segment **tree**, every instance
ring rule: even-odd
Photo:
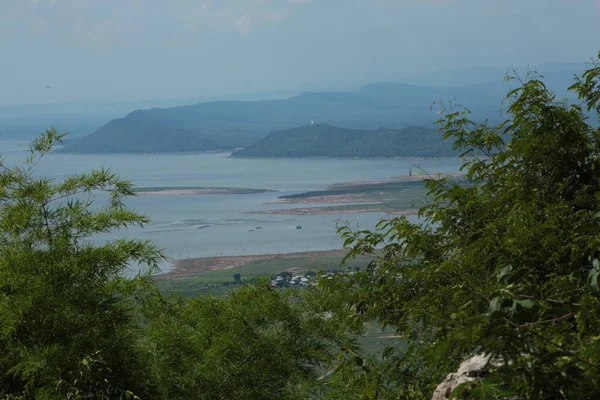
[[[280,276],[284,278],[284,280],[289,280],[293,277],[293,273],[289,271],[284,271],[280,273]]]
[[[341,309],[334,316],[330,302],[310,292],[274,291],[266,280],[243,286],[223,297],[199,296],[194,298],[164,297],[150,278],[164,256],[151,242],[121,239],[99,244],[93,241],[95,235],[134,224],[146,224],[148,219],[127,208],[124,203],[126,197],[132,195],[130,184],[105,169],[70,176],[59,182],[35,175],[34,166],[64,135],[50,129],[31,144],[31,154],[24,168],[0,166],[0,396],[12,399],[237,399],[258,398],[262,399],[303,398],[299,393],[310,393],[321,370],[330,363],[339,347],[355,349],[353,334],[361,328]],[[145,270],[129,278],[128,267],[136,263],[146,265]],[[106,197],[105,205],[92,201]]]
[[[394,386],[393,396],[399,398],[426,398],[447,373],[454,371],[459,363],[475,353],[490,357],[489,371],[478,379],[454,389],[456,398],[589,399],[600,397],[600,296],[598,279],[600,272],[600,129],[590,123],[586,112],[600,112],[600,66],[597,60],[571,88],[578,94],[583,104],[572,104],[557,98],[538,78],[531,77],[509,93],[508,120],[497,126],[471,122],[468,110],[453,108],[451,104],[442,109],[441,129],[464,158],[465,182],[431,179],[427,181],[430,202],[418,212],[424,223],[411,223],[404,216],[382,221],[374,231],[353,232],[347,226],[339,229],[352,254],[373,253],[376,247],[383,247],[383,256],[354,278],[345,277],[325,283],[330,291],[343,290],[343,297],[364,319],[376,319],[397,329],[411,345],[407,352],[389,350],[383,354],[378,367],[388,375],[379,381]],[[348,378],[347,384],[373,398],[378,391],[365,384],[356,365],[354,379]]]
[[[236,273],[235,275],[234,273],[234,280],[236,283],[240,281],[241,279],[241,275],[240,273]]]
[[[96,246],[89,241],[93,235],[133,224],[145,224],[148,220],[125,207],[122,200],[131,194],[130,184],[105,169],[71,176],[60,182],[34,175],[34,166],[64,136],[51,128],[32,143],[25,168],[0,166],[0,393],[17,398],[111,398],[143,396],[149,393],[152,383],[144,379],[144,368],[136,351],[136,335],[140,333],[132,310],[138,293],[145,290],[150,283],[149,276],[163,256],[150,242],[120,239]],[[148,265],[147,272],[130,279],[122,275],[133,262]],[[92,206],[92,196],[98,191],[109,192],[105,206]]]
[[[334,360],[339,348],[357,348],[353,343],[354,334],[363,326],[349,324],[348,313],[343,311],[333,314],[334,305],[330,301],[308,291],[281,290],[273,289],[268,281],[261,280],[253,284],[243,285],[226,296],[199,296],[191,299],[151,296],[146,299],[143,311],[146,332],[144,343],[147,364],[151,372],[151,380],[157,383],[156,397],[166,399],[306,399],[322,371]]]

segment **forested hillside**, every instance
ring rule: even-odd
[[[71,152],[99,153],[112,151],[101,142],[110,140],[115,148],[126,148],[128,152],[145,152],[200,151],[246,147],[265,137],[270,132],[308,124],[311,120],[343,128],[371,130],[381,127],[395,129],[413,126],[422,126],[432,128],[437,117],[431,110],[432,103],[442,100],[453,101],[458,104],[469,104],[474,120],[481,121],[487,119],[498,123],[502,118],[499,114],[500,100],[508,90],[517,86],[516,82],[502,83],[503,75],[499,74],[493,81],[481,83],[448,87],[434,87],[388,82],[370,84],[352,92],[307,92],[285,99],[254,101],[215,101],[177,107],[139,110],[130,113],[122,119],[112,120],[74,146],[67,144],[63,151]],[[563,89],[572,79],[574,73],[581,69],[572,67],[556,71],[549,71],[548,85],[566,94]],[[200,138],[197,143],[187,139],[178,147],[174,138],[181,135],[183,131]],[[152,130],[161,130],[160,135],[156,135]]]
[[[271,132],[267,137],[248,147],[233,153],[234,157],[436,157],[458,155],[453,151],[451,143],[442,139],[440,134],[431,129],[419,127],[412,127],[401,129],[358,130],[335,127],[327,124],[316,124],[286,130]]]
[[[125,119],[115,119],[88,136],[71,142],[65,142],[65,146],[57,151],[61,152],[82,153],[123,153],[166,152],[207,151],[220,148],[212,140],[181,129],[172,128],[141,121]]]

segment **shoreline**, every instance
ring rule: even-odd
[[[205,195],[226,194],[236,195],[245,194],[256,194],[260,193],[277,192],[269,189],[240,188],[236,187],[137,187],[132,190],[137,196],[144,195]]]
[[[354,194],[335,194],[319,196],[296,198],[291,198],[279,197],[277,202],[275,201],[264,203],[266,205],[297,204],[334,204],[357,203],[373,203],[373,200],[368,198],[368,196],[364,193],[358,193]],[[382,199],[380,202],[388,199]]]
[[[400,175],[387,178],[369,181],[355,181],[332,184],[327,188],[332,189],[353,188],[357,186],[362,186],[375,185],[389,183],[416,182],[431,178],[435,178],[439,179],[446,178],[459,178],[464,176],[464,174],[459,172],[455,173],[437,173],[427,174],[419,172],[416,172],[412,175]]]
[[[458,179],[462,177],[462,173],[439,173],[428,175],[419,173],[414,175],[403,175],[371,181],[356,181],[332,184],[324,189],[280,196],[277,201],[265,203],[265,205],[305,205],[304,207],[280,208],[273,208],[265,210],[247,211],[242,214],[269,215],[315,215],[369,213],[382,213],[392,215],[416,215],[420,207],[415,205],[427,195],[426,187],[421,183],[426,179]],[[310,208],[306,205],[315,205]]]
[[[243,266],[254,261],[261,261],[274,259],[313,258],[327,256],[344,257],[348,252],[348,250],[326,250],[322,251],[313,251],[286,253],[280,253],[256,255],[232,256],[202,257],[186,259],[174,260],[172,270],[168,272],[156,275],[155,278],[160,280],[167,279],[183,279],[192,277],[207,272],[229,270]]]
[[[370,213],[383,213],[393,215],[418,215],[418,209],[414,208],[406,209],[390,210],[382,207],[380,208],[375,207],[373,208],[361,208],[339,209],[334,206],[327,206],[325,207],[314,207],[282,209],[277,209],[258,211],[252,211],[244,212],[241,214],[250,215],[320,215],[343,214]]]

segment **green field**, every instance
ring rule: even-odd
[[[231,284],[234,280],[234,275],[239,273],[242,281],[248,281],[258,277],[271,277],[285,271],[291,271],[295,274],[302,274],[310,270],[315,271],[336,271],[340,270],[341,257],[324,255],[316,257],[276,257],[271,259],[251,261],[241,266],[229,269],[199,273],[193,276],[181,278],[157,278],[157,283],[162,291],[166,293],[180,293],[187,296],[209,293],[221,294],[232,288]],[[346,262],[344,269],[364,269],[374,257],[360,256]]]
[[[425,188],[422,180],[412,180],[408,181],[376,182],[372,183],[367,182],[363,183],[345,183],[335,184],[324,190],[312,191],[296,194],[281,196],[278,198],[288,200],[296,200],[329,196],[334,195],[362,195],[369,199],[375,200],[384,197],[404,197],[407,192],[416,193],[413,191],[419,192]]]
[[[418,209],[425,205],[425,191],[410,190],[412,191],[405,193],[405,197],[399,196],[393,199],[385,198],[373,199],[373,202],[365,203],[319,207],[319,209],[332,213],[338,212],[342,213],[347,212],[380,212],[389,213],[400,212],[409,210]]]

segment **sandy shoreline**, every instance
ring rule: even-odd
[[[274,209],[270,210],[245,212],[242,214],[255,214],[278,215],[319,215],[342,214],[367,213],[371,212],[384,213],[395,215],[418,215],[418,209],[412,209],[392,210],[374,207],[375,208],[366,208],[338,209],[334,206],[325,207],[314,207],[282,209]]]
[[[192,188],[188,187],[176,188],[158,188],[135,188],[133,192],[137,195],[202,195],[225,194],[251,194],[273,192],[273,190],[265,189],[240,188],[234,187],[204,187]]]
[[[330,256],[343,257],[347,254],[347,250],[332,250],[328,251],[317,251],[279,254],[273,254],[238,256],[206,257],[178,260],[174,261],[174,268],[169,272],[155,276],[159,279],[178,279],[190,277],[201,273],[220,270],[227,270],[242,266],[253,261],[268,260],[276,258],[284,259],[295,258],[313,258],[325,256]]]
[[[335,203],[339,204],[350,203],[373,203],[373,200],[368,198],[367,194],[361,193],[357,193],[355,194],[336,194],[310,197],[289,199],[290,198],[278,199],[280,201],[264,203],[269,205],[286,204],[322,204]]]
[[[136,192],[137,195],[199,195],[220,194],[229,194],[230,192],[226,190],[202,189],[181,189],[179,190],[168,190],[150,191]]]
[[[415,215],[419,212],[412,203],[406,202],[407,197],[401,198],[405,204],[398,206],[398,194],[403,190],[408,194],[415,193],[415,199],[424,196],[425,188],[420,192],[415,192],[415,189],[392,189],[377,186],[382,185],[409,182],[418,182],[431,178],[437,179],[448,178],[459,178],[463,175],[459,173],[446,173],[429,175],[421,174],[397,176],[373,181],[355,181],[330,185],[326,189],[298,194],[279,197],[279,201],[266,203],[267,205],[296,204],[300,205],[323,204],[332,204],[328,206],[300,207],[243,212],[245,214],[290,215],[312,215],[364,213],[373,212],[397,215]],[[343,193],[335,193],[339,190]]]

